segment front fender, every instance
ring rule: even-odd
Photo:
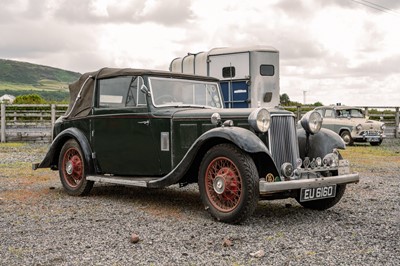
[[[300,157],[304,160],[305,156],[306,157],[314,158],[319,157],[323,158],[326,154],[331,153],[335,149],[345,149],[345,144],[341,137],[333,131],[328,129],[323,128],[316,134],[309,136],[309,142],[308,153],[306,154],[307,149],[306,146],[306,132],[303,128],[297,129],[298,141],[299,145]]]
[[[58,170],[58,161],[61,150],[66,141],[72,138],[76,140],[79,144],[81,148],[85,158],[85,162],[89,173],[93,172],[94,167],[93,162],[91,157],[92,151],[89,142],[84,134],[79,129],[75,128],[69,128],[59,133],[53,141],[47,153],[41,163],[36,163],[31,166],[35,170],[38,168],[49,168],[49,167],[53,170]]]
[[[165,187],[177,183],[187,172],[194,162],[197,157],[198,159],[197,163],[199,166],[202,157],[199,154],[203,155],[210,147],[223,142],[231,142],[248,153],[261,155],[256,158],[262,158],[264,164],[273,165],[275,173],[276,171],[276,167],[274,163],[270,152],[263,142],[252,132],[246,129],[237,127],[217,127],[219,128],[214,128],[204,133],[194,142],[178,165],[168,174],[162,178],[157,180],[151,181],[148,184],[149,187]]]
[[[219,127],[210,130],[201,135],[198,139],[194,144],[195,145],[200,142],[200,143],[212,138],[220,138],[225,139],[233,143],[243,150],[249,153],[255,153],[262,152],[266,153],[271,156],[269,149],[265,145],[261,140],[261,139],[248,129],[237,127]]]

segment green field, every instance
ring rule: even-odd
[[[30,94],[38,94],[47,101],[63,102],[68,101],[69,98],[68,85],[76,80],[80,77],[80,73],[65,70],[46,66],[17,61],[0,59],[0,96],[7,94],[15,96]]]

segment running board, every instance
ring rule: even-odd
[[[160,178],[146,177],[132,177],[112,176],[107,176],[99,175],[93,176],[95,175],[89,175],[91,176],[86,176],[86,180],[91,181],[93,181],[103,183],[107,183],[123,185],[131,186],[144,187],[148,187],[148,182],[151,181],[159,179]]]

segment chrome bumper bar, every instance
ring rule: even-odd
[[[274,182],[260,181],[259,186],[260,194],[275,193],[273,192],[292,190],[304,188],[309,188],[327,186],[336,184],[359,183],[359,176],[358,172],[353,174],[348,174],[339,176],[335,176],[315,178],[305,179],[286,181]]]

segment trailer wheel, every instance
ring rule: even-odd
[[[200,166],[198,183],[201,197],[205,207],[213,217],[220,221],[234,224],[242,222],[250,216],[256,208],[259,197],[259,180],[257,170],[253,160],[248,154],[231,144],[221,144],[215,146],[208,151],[204,157]]]

